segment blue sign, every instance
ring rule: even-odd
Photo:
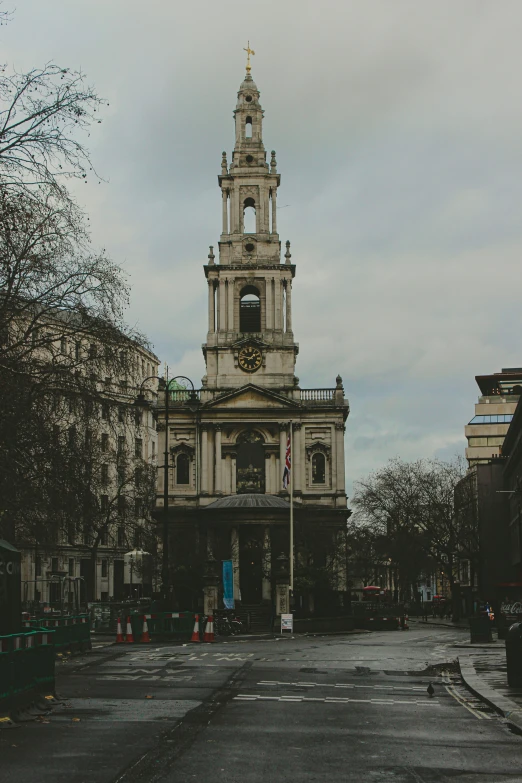
[[[223,560],[223,602],[226,609],[232,609],[235,607],[234,598],[234,588],[233,565],[233,560]]]

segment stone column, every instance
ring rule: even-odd
[[[291,299],[292,281],[287,279],[286,284],[286,331],[291,333],[292,329],[292,322]]]
[[[264,531],[263,552],[263,565],[262,588],[262,597],[263,601],[271,601],[272,596],[271,593],[271,580],[270,576],[271,572],[271,546],[270,527],[266,526]]]
[[[215,322],[214,299],[214,284],[212,280],[208,280],[208,332],[215,332]]]
[[[273,324],[272,317],[273,313],[272,294],[272,278],[266,278],[265,285],[265,302],[266,314],[265,318],[266,322],[266,330],[273,330]]]
[[[273,451],[270,456],[270,461],[271,483],[271,491],[270,489],[271,494],[277,494],[278,490],[277,470],[277,466],[276,455]]]
[[[344,448],[344,432],[345,428],[343,422],[335,424],[337,437],[336,439],[337,453],[337,492],[345,492],[345,471]]]
[[[271,472],[270,468],[271,464],[270,459],[270,454],[267,452],[265,452],[265,493],[269,494],[273,494],[272,489]]]
[[[226,453],[225,460],[225,469],[224,486],[224,490],[226,494],[232,494],[231,467],[231,455]]]
[[[292,465],[292,473],[293,489],[299,492],[302,488],[301,481],[301,424],[296,422],[293,426],[293,442]]]
[[[279,492],[283,489],[282,483],[282,479],[285,467],[286,451],[286,443],[287,439],[286,430],[286,424],[280,424],[280,453],[279,457],[280,469],[280,474],[278,478],[278,482]]]
[[[334,493],[337,489],[337,433],[334,425],[332,425],[330,429],[331,429],[331,444],[330,463],[329,467],[330,473],[330,485]]]
[[[218,312],[218,327],[219,331],[226,331],[226,322],[227,318],[226,305],[226,291],[225,280],[219,280],[218,297],[219,301]]]
[[[222,234],[228,234],[228,221],[227,206],[228,196],[227,192],[224,188],[222,191]]]
[[[221,441],[221,429],[218,424],[215,431],[215,492],[219,494],[222,490],[222,464]]]
[[[274,187],[272,190],[272,232],[273,234],[277,233],[277,189]]]
[[[228,331],[234,331],[234,281],[229,279],[228,290]]]
[[[231,491],[232,495],[237,493],[237,489],[236,460],[236,453],[231,453],[231,483],[232,487]]]
[[[208,447],[208,490],[209,494],[214,494],[214,464],[213,431],[210,425],[208,428],[208,440],[209,438]]]
[[[208,432],[206,427],[201,427],[201,434],[202,445],[201,450],[201,493],[208,493]]]
[[[235,601],[239,600],[240,592],[240,582],[239,559],[239,538],[238,529],[235,527],[231,529],[231,557],[233,564],[234,595]]]

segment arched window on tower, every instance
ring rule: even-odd
[[[253,286],[247,286],[240,292],[240,332],[261,332],[261,306],[259,293],[258,289]]]
[[[244,226],[243,229],[244,233],[256,233],[256,215],[255,202],[253,198],[248,198],[244,200],[244,205],[243,216],[244,214],[243,222]]]
[[[246,119],[245,124],[245,138],[252,138],[252,130],[253,126],[252,117],[248,116]]]
[[[312,457],[312,484],[325,484],[326,474],[326,468],[325,455],[320,452],[315,452]]]
[[[176,463],[176,484],[181,485],[187,485],[190,483],[189,472],[189,467],[190,463],[189,458],[187,454],[182,453],[177,456]]]

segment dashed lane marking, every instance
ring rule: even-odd
[[[294,682],[270,681],[260,681],[256,684],[263,686],[288,686],[314,688],[316,687],[323,688],[343,688],[352,689],[357,688],[370,689],[379,689],[396,690],[405,691],[403,690],[423,692],[427,689],[423,687],[408,686],[404,685],[402,686],[382,685],[374,684],[336,683],[337,684],[327,683],[304,682],[300,681]]]
[[[239,694],[234,697],[234,701],[276,701],[280,703],[319,703],[336,704],[361,703],[374,704],[380,706],[408,705],[411,706],[425,706],[432,707],[441,705],[438,701],[431,699],[429,701],[423,700],[408,700],[360,699],[327,697],[322,698],[291,696],[267,696],[259,694]]]

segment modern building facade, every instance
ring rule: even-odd
[[[170,563],[176,603],[197,607],[205,596],[205,609],[222,607],[219,576],[222,560],[233,560],[235,600],[245,606],[266,606],[275,601],[276,580],[289,553],[289,490],[283,488],[282,478],[290,429],[293,433],[291,486],[294,498],[296,534],[295,559],[297,599],[311,611],[320,604],[341,602],[346,586],[344,542],[348,512],[345,486],[344,431],[349,409],[340,376],[330,388],[301,389],[294,370],[299,349],[293,333],[292,298],[296,270],[287,241],[283,258],[277,224],[277,198],[280,181],[274,150],[268,161],[263,139],[263,112],[258,89],[248,69],[238,93],[234,114],[235,143],[230,162],[223,151],[218,181],[222,204],[222,229],[216,257],[212,246],[204,270],[208,295],[208,326],[203,351],[207,371],[196,394],[198,405],[187,406],[187,392],[170,388],[169,430],[165,433],[164,400],[160,391],[158,423],[161,453],[168,437],[169,473]],[[158,487],[158,515],[162,514],[162,475]]]
[[[476,380],[481,392],[478,402],[475,406],[475,415],[465,427],[465,435],[468,441],[468,446],[466,450],[466,457],[470,466],[478,463],[485,462],[502,453],[502,445],[520,396],[522,392],[522,368],[504,368],[501,372],[488,375],[476,376]]]

